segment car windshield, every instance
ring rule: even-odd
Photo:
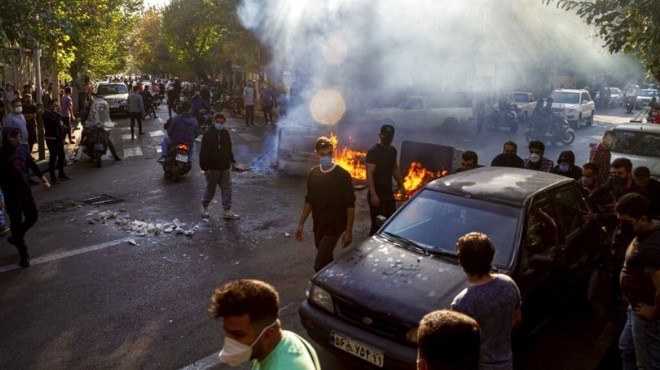
[[[553,100],[554,103],[559,103],[578,104],[579,100],[580,94],[576,92],[570,92],[554,91],[556,92],[552,92],[551,96]]]
[[[525,103],[529,102],[529,95],[525,93],[514,93],[514,102],[518,103],[523,102]]]
[[[406,204],[395,217],[387,223],[382,233],[409,241],[431,253],[446,254],[455,254],[455,246],[458,238],[470,232],[476,231],[485,233],[494,241],[496,249],[493,265],[500,268],[506,268],[510,263],[516,240],[516,232],[520,210],[514,207],[480,200],[452,195],[424,188],[421,193]]]
[[[101,95],[114,94],[123,94],[128,93],[128,91],[126,86],[122,84],[123,85],[99,85],[97,89],[97,94]]]
[[[660,157],[660,133],[656,133],[647,131],[613,131],[614,135],[614,140],[611,152],[630,154],[639,156]]]

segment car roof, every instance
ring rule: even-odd
[[[427,184],[425,188],[447,193],[520,207],[524,204],[526,200],[538,193],[550,188],[574,181],[570,178],[541,171],[504,167],[483,167],[475,169],[464,171],[437,179]]]
[[[574,93],[585,92],[588,90],[582,89],[565,89],[559,88],[552,91],[555,92],[569,92]]]
[[[614,131],[648,131],[654,133],[660,133],[660,125],[654,124],[642,124],[635,122],[627,123],[618,125],[611,130]]]

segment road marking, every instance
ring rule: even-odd
[[[134,237],[127,237],[95,245],[85,247],[78,249],[47,255],[31,259],[29,264],[32,266],[50,262],[74,256],[103,249],[123,243],[136,238]],[[12,265],[10,266],[0,266],[0,273],[2,273],[22,268],[17,265]]]
[[[164,132],[162,130],[159,130],[155,131],[150,131],[149,133],[150,137],[155,137],[164,136]]]
[[[123,151],[123,157],[140,156],[142,155],[142,152],[140,147],[138,146],[139,147],[129,148],[124,148]]]
[[[180,369],[181,370],[205,370],[215,366],[220,363],[218,356],[219,355],[219,351],[206,357]]]
[[[123,134],[122,137],[123,140],[131,140],[132,136],[131,134]]]
[[[245,140],[248,141],[258,141],[262,140],[258,137],[250,133],[239,133],[238,136],[239,136]]]

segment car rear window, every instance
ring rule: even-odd
[[[392,220],[388,222],[382,232],[386,234],[392,234],[409,240],[432,253],[454,253],[457,239],[470,232],[476,231],[485,233],[495,242],[496,252],[493,262],[494,266],[504,268],[510,265],[516,239],[516,233],[520,212],[518,208],[471,198],[465,198],[428,189],[424,189],[419,195],[409,201]]]
[[[660,133],[656,133],[647,131],[622,131],[613,131],[614,135],[614,140],[612,148],[613,152],[629,154],[641,156],[660,157]]]

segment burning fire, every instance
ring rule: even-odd
[[[433,180],[447,175],[449,173],[445,170],[441,170],[435,173],[427,169],[419,162],[412,162],[410,166],[407,174],[404,179],[405,195],[400,191],[395,194],[395,199],[408,199],[423,186]]]
[[[340,166],[349,172],[352,178],[360,180],[366,180],[366,166],[364,162],[366,156],[366,152],[352,150],[346,147],[339,148],[337,136],[332,133],[330,135],[330,139],[335,149],[333,156],[333,162]]]
[[[337,137],[334,133],[330,133],[330,139],[335,149],[333,156],[333,162],[340,166],[349,172],[352,178],[359,180],[366,180],[366,165],[364,164],[366,156],[366,152],[353,150],[346,147],[339,147],[339,142]],[[420,162],[412,162],[407,174],[404,179],[405,194],[399,191],[395,194],[395,198],[403,200],[410,198],[416,191],[429,182],[433,180],[447,175],[449,173],[445,170],[441,170],[437,172],[433,172],[424,167]]]

